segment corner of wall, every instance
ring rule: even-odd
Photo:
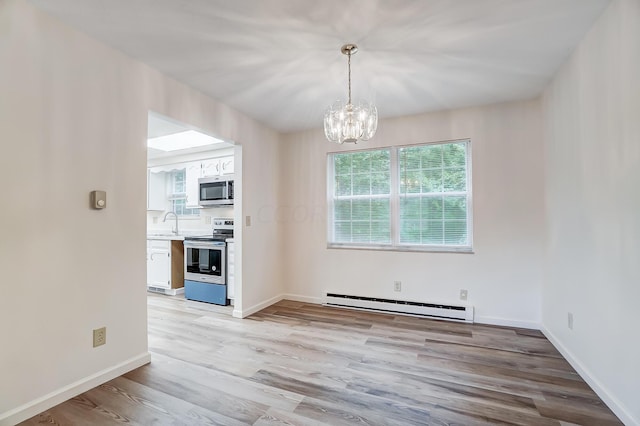
[[[129,359],[112,367],[103,370],[77,381],[28,403],[4,413],[0,413],[0,426],[7,426],[16,424],[28,419],[44,411],[80,394],[151,362],[151,354],[146,352]]]
[[[556,336],[543,324],[540,329],[545,336],[562,355],[576,371],[580,376],[593,390],[614,413],[618,416],[625,425],[640,425],[640,419],[634,419],[632,414],[626,408],[623,404],[601,381],[596,378],[595,374],[580,361],[578,357],[563,344],[560,339]]]

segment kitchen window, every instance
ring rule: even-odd
[[[199,217],[200,213],[199,209],[187,208],[186,205],[186,168],[171,171],[170,178],[170,187],[171,189],[169,197],[171,204],[172,211],[176,213],[178,216],[185,217]]]
[[[328,154],[328,197],[329,212],[328,246],[334,248],[364,248],[398,250],[472,251],[470,140],[455,141]]]

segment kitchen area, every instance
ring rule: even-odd
[[[234,146],[230,142],[214,138],[188,126],[157,114],[150,112],[148,125],[147,194],[147,288],[149,292],[171,296],[184,295],[185,299],[226,306],[235,304],[235,244],[234,240],[235,168]]]

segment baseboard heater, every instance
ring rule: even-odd
[[[332,293],[326,293],[325,305],[337,307],[348,308],[407,315],[446,320],[461,321],[473,323],[474,308],[470,306],[417,302],[379,298],[348,295]]]

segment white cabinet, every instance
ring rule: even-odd
[[[234,158],[235,157],[232,156],[228,157],[222,157],[220,160],[220,174],[225,175],[234,173]]]
[[[202,162],[195,162],[187,163],[185,170],[186,194],[186,204],[185,202],[187,208],[194,208],[199,207],[199,191],[198,180],[202,175]]]
[[[201,166],[202,164],[202,177],[216,176],[220,175],[220,158],[215,158],[213,159],[209,159],[202,161]]]
[[[164,293],[174,295],[182,291],[176,291],[184,287],[184,254],[183,241],[177,240],[154,240],[147,240],[147,286],[153,288],[154,292],[160,290]]]
[[[148,168],[147,173],[147,210],[157,210],[161,211],[166,209],[167,205],[166,186],[166,173],[163,171],[157,171],[151,168]]]
[[[202,161],[202,177],[216,176],[232,174],[234,173],[234,156],[228,156],[226,157],[214,158]]]
[[[147,240],[147,285],[151,287],[170,288],[171,284],[171,254],[170,249],[171,241]]]
[[[227,245],[227,299],[234,299],[235,297],[234,293],[235,281],[235,244],[232,242],[228,242]]]

